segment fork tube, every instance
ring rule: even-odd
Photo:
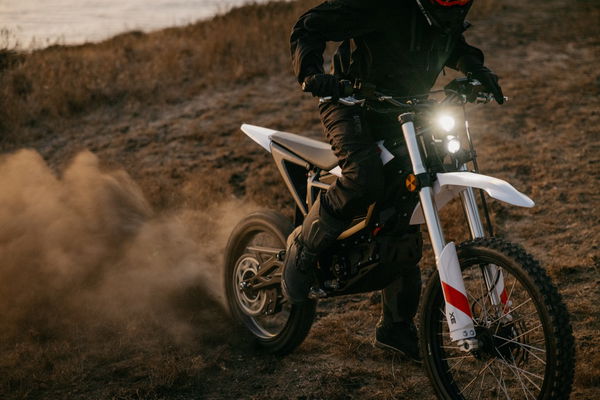
[[[471,233],[472,239],[485,237],[485,231],[480,216],[474,192],[472,187],[468,187],[460,193],[461,199]],[[503,275],[496,265],[492,264],[488,264],[483,267],[483,273],[491,304],[498,307],[501,303],[506,305],[506,293],[504,283]],[[461,168],[462,172],[467,170],[466,165]]]
[[[477,346],[476,333],[464,283],[454,243],[446,244],[439,219],[431,185],[426,175],[427,171],[423,164],[417,140],[413,120],[414,116],[411,112],[399,116],[402,127],[404,137],[411,160],[413,171],[421,183],[419,192],[420,202],[428,229],[436,261],[445,302],[445,314],[451,339],[458,342],[460,347],[467,350]]]
[[[472,239],[481,238],[485,236],[484,230],[478,210],[473,189],[470,187],[468,187],[460,193],[461,200],[463,205],[471,234]]]
[[[462,203],[470,230],[472,239],[481,238],[485,236],[484,228],[482,223],[477,204],[473,189],[472,187],[468,187],[463,191],[461,191],[460,195]],[[466,165],[464,165],[459,169],[462,171],[467,171],[468,169]]]
[[[436,261],[438,260],[446,244],[434,199],[432,187],[428,186],[420,187],[419,195],[420,202],[429,232]],[[423,164],[415,132],[412,113],[406,113],[399,117],[402,127],[404,137],[411,160],[414,175],[418,176],[427,173],[427,171]]]

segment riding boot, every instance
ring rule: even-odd
[[[282,277],[282,285],[283,293],[290,303],[297,304],[308,300],[308,293],[315,280],[315,269],[319,254],[332,245],[340,234],[347,227],[348,223],[332,216],[327,210],[320,205],[320,198],[318,198],[305,218],[301,229],[296,229],[288,239],[288,245]]]
[[[419,352],[417,331],[413,321],[416,314],[420,297],[421,283],[420,270],[418,266],[406,269],[401,276],[382,291],[382,315],[376,328],[375,343],[377,347],[390,349],[396,351],[417,362],[421,360]]]

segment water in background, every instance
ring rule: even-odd
[[[3,32],[1,45],[17,45],[21,48],[38,48],[57,43],[64,44],[74,44],[105,39],[118,33],[130,30],[139,30],[148,31],[176,25],[182,25],[212,16],[226,11],[232,7],[250,2],[249,0],[0,0],[0,28]],[[267,0],[253,0],[254,3]]]

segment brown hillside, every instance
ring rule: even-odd
[[[218,271],[226,237],[236,220],[255,207],[279,209],[290,215],[291,201],[268,154],[238,131],[242,122],[321,137],[315,99],[300,92],[289,67],[288,35],[295,18],[317,0],[245,6],[209,21],[148,34],[131,32],[101,43],[69,47],[58,46],[29,53],[0,50],[0,185],[0,379],[0,399],[235,399],[397,399],[434,398],[424,371],[370,345],[379,310],[376,296],[364,295],[321,303],[311,334],[299,349],[285,359],[261,355],[231,323],[219,305]],[[521,244],[544,263],[570,309],[577,346],[577,367],[572,399],[600,399],[600,351],[595,343],[600,333],[600,231],[600,74],[595,66],[600,58],[600,2],[593,0],[506,1],[481,3],[466,37],[485,51],[487,64],[501,76],[505,94],[512,99],[504,106],[468,106],[482,172],[505,179],[537,201],[535,209],[518,209],[495,202],[492,207],[499,235]],[[447,221],[463,220],[458,206],[453,205],[443,214]],[[464,230],[448,224],[447,234],[458,241],[464,237]],[[426,276],[431,270],[431,257],[422,262]],[[41,157],[32,152],[13,153],[22,148],[34,149]]]

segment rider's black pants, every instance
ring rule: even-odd
[[[325,129],[325,133],[339,162],[343,174],[321,199],[322,206],[332,215],[343,220],[350,220],[357,215],[365,212],[369,205],[382,199],[384,195],[384,181],[383,166],[375,140],[369,127],[366,123],[363,110],[360,106],[350,107],[334,103],[327,103],[320,106],[321,119]]]
[[[411,322],[417,313],[420,298],[421,288],[421,276],[418,264],[411,266],[406,266],[396,280],[390,283],[382,292],[382,323],[387,324],[401,322]]]
[[[401,129],[395,117],[384,116],[368,111],[359,106],[350,107],[335,103],[325,103],[320,106],[321,119],[328,139],[342,169],[342,175],[321,198],[321,205],[332,215],[343,220],[350,220],[357,215],[365,213],[368,206],[375,202],[381,202],[386,196],[386,185],[383,166],[376,142],[391,136],[402,137]],[[419,266],[416,264],[403,266],[403,273],[382,292],[384,323],[411,321],[416,313],[420,296],[421,280]],[[415,250],[420,257],[420,243]],[[411,165],[406,156],[405,165]],[[407,206],[413,208],[414,203]]]

